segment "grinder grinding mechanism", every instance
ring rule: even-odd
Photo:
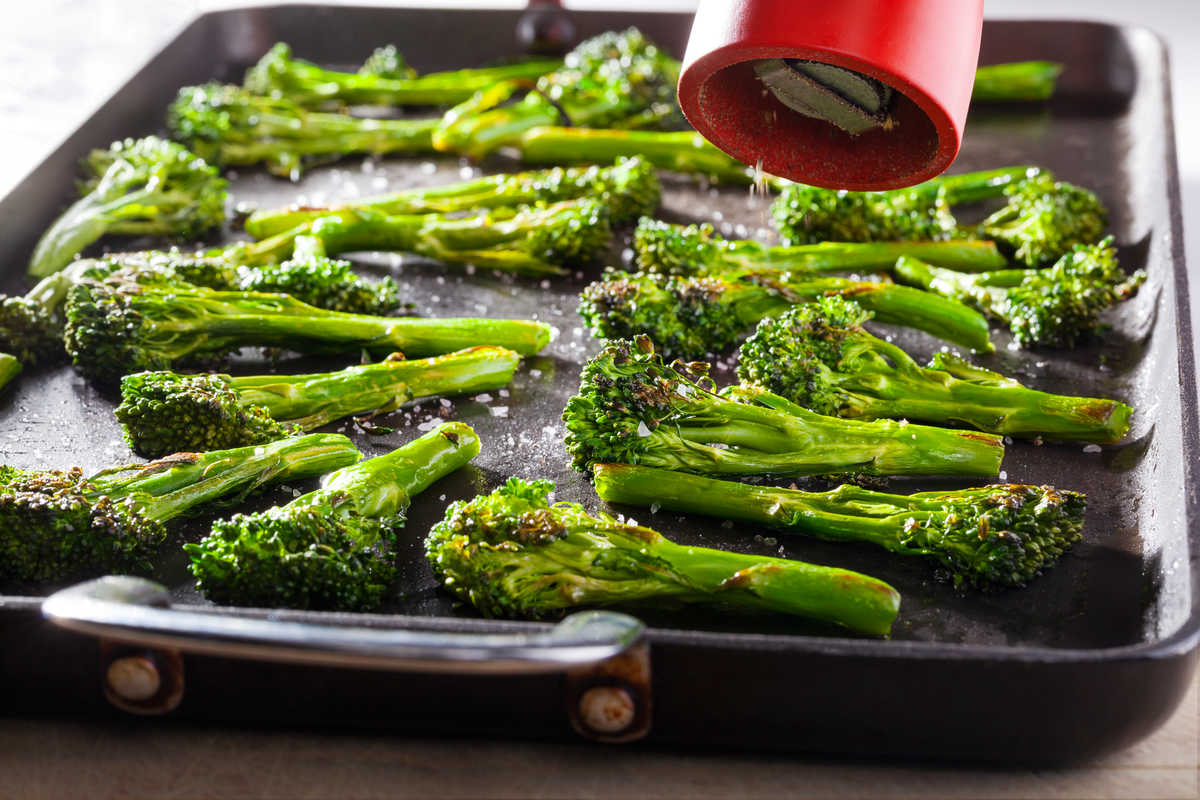
[[[700,0],[679,81],[679,102],[688,120],[708,140],[741,162],[760,166],[765,172],[816,186],[860,191],[900,188],[932,178],[946,169],[958,153],[973,85],[982,28],[983,0]]]

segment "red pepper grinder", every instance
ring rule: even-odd
[[[900,188],[932,178],[948,168],[959,151],[977,63],[982,26],[983,0],[700,0],[679,81],[679,102],[690,123],[709,141],[743,163],[760,166],[765,172],[816,186],[859,191]]]

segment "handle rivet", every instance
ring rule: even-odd
[[[630,727],[634,720],[636,708],[634,698],[626,689],[616,686],[596,686],[586,690],[579,698],[579,715],[582,722],[589,728],[597,733],[610,735],[619,733]]]
[[[105,674],[107,684],[110,690],[122,699],[133,702],[139,702],[148,700],[156,695],[161,687],[162,681],[158,668],[153,660],[143,655],[134,655],[115,659],[109,665]]]

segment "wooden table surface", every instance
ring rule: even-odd
[[[145,797],[160,798],[249,797],[309,798],[517,798],[604,797],[734,798],[798,796],[895,798],[1198,798],[1200,790],[1200,674],[1180,708],[1164,727],[1140,744],[1095,762],[1057,770],[996,769],[971,766],[861,762],[822,758],[668,753],[630,746],[548,745],[498,741],[417,739],[384,734],[173,727],[133,718],[116,723],[61,720],[0,718],[0,799]],[[45,0],[30,4],[6,3],[0,42],[0,142],[0,194],[8,189],[182,24],[200,10],[227,4],[214,0],[121,0]],[[1046,0],[1045,7],[1062,7],[1062,16],[1090,16],[1121,3],[1087,3],[1089,14],[1067,0]],[[1144,0],[1139,14],[1170,12],[1167,0]],[[1004,0],[989,0],[989,14],[1005,8]],[[1184,13],[1176,26],[1198,28]]]

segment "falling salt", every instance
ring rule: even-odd
[[[1083,447],[1083,452],[1086,453],[1093,454],[1102,452],[1102,448],[1096,444],[1089,444]]]

